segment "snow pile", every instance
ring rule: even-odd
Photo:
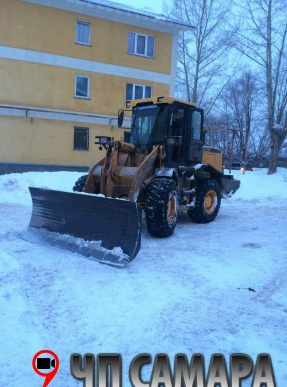
[[[252,200],[256,199],[259,200],[263,200],[267,199],[271,200],[272,198],[283,199],[287,197],[287,169],[283,168],[278,168],[278,173],[271,175],[267,175],[267,169],[257,169],[254,171],[245,171],[244,175],[242,171],[232,171],[232,173],[236,179],[240,179],[241,183],[240,189],[234,194],[233,198],[236,199]]]
[[[27,173],[20,173],[8,174],[0,176],[0,192],[1,190],[0,198],[1,202],[16,203],[26,205],[30,203],[31,205],[31,200],[28,186],[46,188],[57,190],[71,191],[71,193],[76,180],[85,173],[73,172],[29,172]]]
[[[72,192],[72,189],[77,179],[85,173],[82,172],[27,172],[29,173],[8,174],[0,176],[0,187],[1,193],[0,198],[1,202],[24,204],[28,204],[30,201],[29,186]],[[256,199],[258,200],[274,198],[287,198],[287,169],[282,168],[278,168],[278,173],[271,175],[267,175],[267,169],[258,169],[254,171],[246,171],[244,174],[240,171],[231,171],[235,178],[241,181],[240,189],[235,193],[232,199],[236,199],[251,200]],[[229,173],[226,169],[225,174]]]

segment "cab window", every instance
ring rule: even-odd
[[[179,108],[176,106],[174,106],[171,119],[171,132],[172,136],[181,136],[183,135],[184,121],[184,110],[183,108]]]
[[[191,134],[191,139],[197,140],[201,140],[201,128],[202,116],[200,111],[193,110],[191,113],[191,128],[190,126]]]

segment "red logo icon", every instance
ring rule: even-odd
[[[43,387],[47,387],[56,374],[59,368],[59,359],[58,357],[53,351],[44,349],[40,351],[35,354],[32,361],[32,365],[35,372],[36,373],[42,377],[46,378],[45,379],[43,386]]]

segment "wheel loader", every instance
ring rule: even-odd
[[[130,128],[124,131],[124,139],[120,141],[112,141],[110,137],[96,136],[96,143],[105,149],[105,156],[97,163],[89,169],[89,173],[83,176],[76,182],[72,192],[55,191],[30,187],[33,204],[30,228],[47,230],[52,233],[69,235],[86,240],[84,255],[90,255],[98,261],[119,266],[123,266],[135,258],[140,249],[142,214],[144,210],[148,233],[156,237],[168,237],[172,235],[176,226],[179,209],[186,211],[191,220],[198,223],[209,223],[217,217],[223,195],[232,195],[239,188],[240,182],[231,175],[224,175],[221,151],[214,147],[204,145],[205,135],[203,128],[204,112],[194,104],[170,97],[158,97],[126,101],[126,108],[118,111],[118,127],[122,128],[124,122],[130,122]]]

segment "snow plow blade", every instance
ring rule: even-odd
[[[28,231],[35,231],[37,244],[42,234],[45,240],[51,239],[53,246],[62,248],[84,255],[101,262],[117,266],[123,266],[135,258],[140,249],[141,241],[141,225],[142,211],[140,206],[134,202],[80,193],[74,193],[29,187],[33,205],[32,214]],[[24,238],[34,242],[31,238]]]

